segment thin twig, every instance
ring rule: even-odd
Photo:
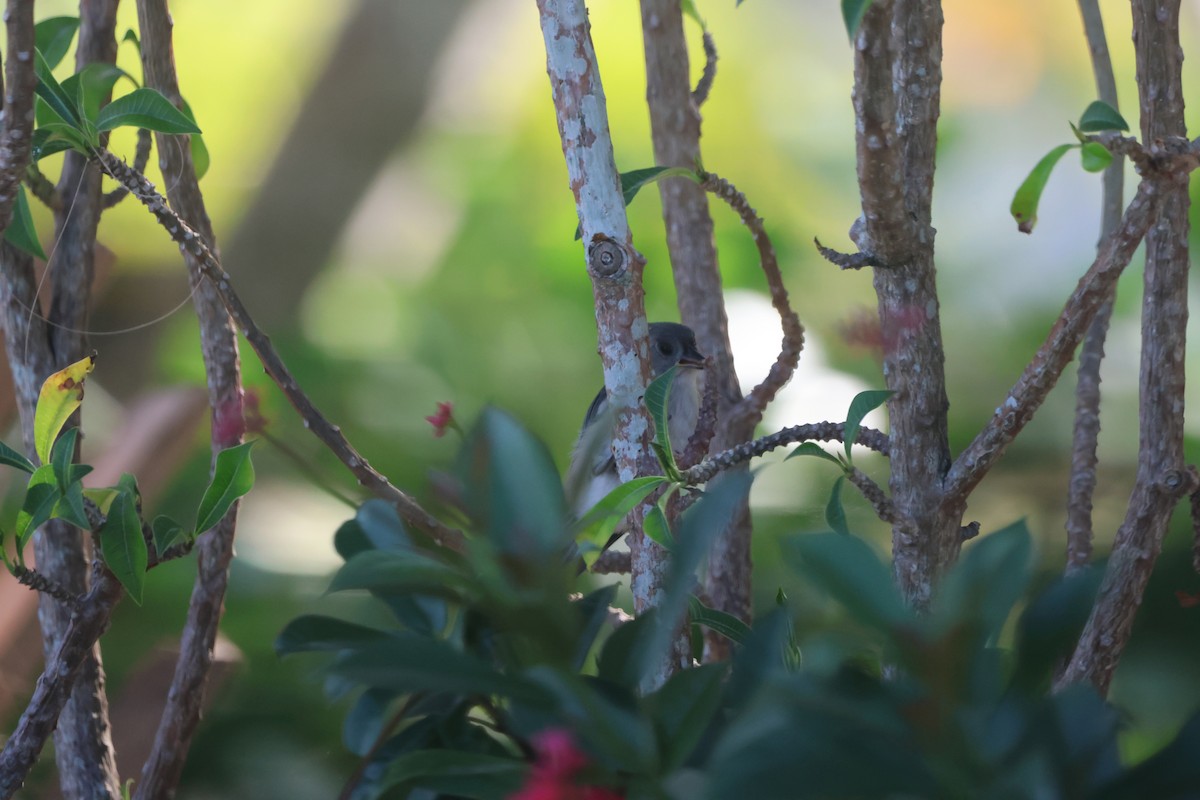
[[[138,128],[137,139],[133,168],[137,171],[144,174],[151,153],[153,137],[148,129]],[[103,199],[103,208],[106,210],[114,207],[130,193],[124,186],[118,186],[106,194]]]
[[[29,189],[31,194],[50,210],[57,212],[62,210],[63,204],[54,183],[47,178],[35,162],[30,164],[27,168],[25,178],[25,184]]]
[[[717,67],[718,56],[714,41],[710,32],[705,31],[702,35],[702,41],[705,58],[705,65],[701,76],[692,92],[692,100],[697,109],[701,107],[707,99],[714,83]]]
[[[18,564],[13,567],[12,573],[19,583],[28,587],[34,591],[50,595],[76,613],[79,611],[80,596],[36,570]]]
[[[856,467],[852,467],[846,474],[849,482],[856,486],[871,505],[880,521],[892,524],[895,520],[895,511],[894,506],[882,488],[872,479]]]
[[[828,261],[842,269],[860,270],[865,267],[886,267],[878,259],[869,254],[860,252],[851,254],[840,252],[822,245],[818,238],[814,238],[814,243],[820,255]]]
[[[196,258],[203,276],[215,287],[224,306],[263,364],[264,368],[284,393],[310,429],[356,477],[362,485],[376,496],[393,503],[404,522],[416,530],[426,534],[438,545],[460,551],[466,546],[461,532],[445,526],[425,511],[410,496],[393,486],[357,452],[337,427],[321,414],[298,385],[266,335],[256,325],[233,288],[231,279],[199,235],[175,213],[147,179],[107,151],[101,151],[96,155],[104,171],[127,187],[154,215],[161,225],[180,246]]]
[[[700,485],[710,480],[720,472],[785,445],[806,441],[844,441],[844,423],[823,422],[789,427],[753,441],[741,444],[710,457],[696,466],[682,473],[683,480],[690,485]],[[856,442],[885,456],[889,455],[889,441],[887,435],[875,429],[861,427]]]

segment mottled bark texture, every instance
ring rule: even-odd
[[[200,537],[197,543],[197,573],[181,639],[180,652],[154,744],[136,788],[136,798],[168,798],[174,795],[201,712],[228,580],[239,504],[235,502],[217,526]],[[205,366],[212,418],[211,446],[213,462],[220,451],[240,443],[244,429],[237,334],[215,287],[208,282],[196,258],[184,248],[183,253],[193,291],[192,298],[200,328],[201,352]],[[156,134],[159,162],[172,208],[191,225],[215,255],[217,251],[215,236],[201,194],[187,138]],[[165,0],[140,0],[137,4],[144,81],[178,106],[182,105],[173,57],[171,21]]]
[[[881,327],[893,344],[884,352],[883,367],[887,387],[894,392],[888,403],[891,430],[890,485],[894,510],[893,546],[895,578],[907,601],[919,609],[928,606],[938,576],[956,559],[960,545],[960,524],[964,504],[943,504],[942,479],[950,465],[943,349],[936,289],[931,204],[940,98],[942,14],[938,0],[894,0],[874,3],[865,15],[855,40],[854,103],[857,121],[857,157],[863,216],[851,231],[858,248],[886,266],[875,269],[874,280]]]
[[[1174,507],[1181,498],[1196,490],[1196,473],[1185,466],[1183,453],[1186,326],[1187,322],[1188,222],[1189,198],[1186,172],[1167,172],[1154,177],[1161,182],[1162,205],[1146,236],[1140,384],[1140,438],[1137,476],[1125,519],[1117,533],[1098,599],[1060,684],[1089,682],[1103,694],[1107,692],[1162,543]],[[1179,0],[1134,0],[1132,4],[1134,40],[1143,145],[1153,153],[1161,143],[1186,140],[1182,78],[1183,53],[1179,41]]]
[[[590,32],[586,4],[581,0],[537,0],[547,57],[547,66],[569,183],[575,198],[586,254],[586,268],[592,282],[599,343],[608,401],[616,416],[613,450],[621,481],[658,471],[649,446],[652,430],[648,413],[640,401],[650,376],[642,278],[644,259],[633,246],[614,158],[602,83]],[[639,510],[630,535],[632,592],[638,613],[658,604],[669,563],[665,551],[642,534]],[[676,646],[654,679],[658,684],[691,661],[686,637],[676,637]]]
[[[1098,310],[1080,349],[1075,397],[1076,405],[1067,506],[1067,571],[1072,572],[1087,564],[1091,559],[1093,532],[1092,512],[1097,476],[1097,448],[1100,429],[1100,366],[1104,356],[1104,347],[1112,311],[1111,296]],[[1119,108],[1116,85],[1098,0],[1078,0],[1099,99],[1115,109]],[[1120,223],[1122,214],[1125,160],[1116,155],[1104,173],[1100,233],[1101,243]]]
[[[709,449],[715,453],[752,438],[755,423],[751,420],[730,421],[729,410],[742,399],[730,344],[718,259],[706,192],[692,180],[671,177],[658,183],[681,321],[696,332],[698,346],[711,360],[704,379],[716,391],[718,422]],[[656,165],[692,168],[699,162],[701,118],[690,83],[689,60],[679,0],[640,0],[647,74],[647,96]],[[751,522],[748,504],[744,504],[731,527],[712,545],[704,589],[714,607],[748,621],[751,617]],[[705,632],[705,661],[720,660],[729,657],[729,641],[715,632]]]
[[[86,332],[94,269],[97,228],[102,211],[101,174],[81,153],[66,152],[56,194],[62,200],[55,212],[56,239],[47,266],[51,296],[48,333],[52,372],[82,358],[91,350]],[[100,647],[95,644],[80,669],[78,681],[54,731],[55,752],[60,790],[66,800],[120,797],[120,786],[111,739]],[[63,520],[51,520],[33,537],[38,569],[52,581],[80,594],[87,590],[89,548],[82,532]],[[114,63],[117,49],[115,34],[117,0],[85,0],[79,4],[80,21],[75,66],[77,71],[92,63]],[[43,634],[43,652],[48,663],[52,660],[75,613],[71,606],[44,594],[39,597],[38,615]],[[33,415],[22,417],[23,426],[32,434]],[[78,425],[80,417],[77,412],[67,425]]]

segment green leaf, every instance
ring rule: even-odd
[[[161,557],[175,544],[182,539],[187,538],[189,534],[180,523],[165,515],[160,515],[155,517],[151,525],[156,553]]]
[[[586,566],[590,567],[602,552],[615,527],[634,508],[659,487],[670,482],[663,476],[645,476],[619,485],[592,507],[572,528],[577,532],[575,537]]]
[[[844,448],[847,458],[851,458],[851,450],[859,435],[862,420],[866,415],[886,402],[895,393],[890,390],[869,390],[857,394],[851,401],[844,426]]]
[[[370,689],[361,694],[344,718],[342,729],[342,741],[347,750],[360,757],[367,755],[383,732],[391,705],[398,695],[388,690]]]
[[[157,91],[147,88],[140,88],[115,100],[100,111],[95,121],[98,131],[106,131],[125,126],[131,126],[169,134],[192,134],[201,132],[194,122]]]
[[[545,706],[548,699],[544,691],[526,680],[501,673],[491,665],[470,654],[459,651],[446,642],[411,633],[402,633],[341,654],[330,667],[330,673],[367,686],[382,688],[404,693],[423,691],[448,692],[467,695],[496,694],[536,706]]]
[[[250,441],[221,451],[217,457],[212,480],[205,492],[198,509],[195,531],[198,535],[216,526],[236,500],[245,495],[252,488],[255,478],[254,469],[250,457],[250,452],[254,442]]]
[[[645,392],[644,401],[651,414],[655,429],[655,437],[652,445],[667,477],[674,482],[679,482],[679,471],[676,464],[670,440],[668,421],[668,400],[678,367],[674,365],[650,382]]]
[[[430,557],[414,552],[404,552],[369,550],[352,556],[334,576],[328,591],[365,590],[387,594],[430,594],[458,601],[472,593],[473,581],[461,572]]]
[[[700,16],[693,0],[681,0],[681,9],[684,15],[692,19],[703,31],[707,32],[707,27],[705,22]]]
[[[665,167],[658,166],[619,173],[624,204],[628,206],[643,186],[667,177],[687,177],[698,183],[700,179],[695,170],[684,167]],[[578,241],[582,236],[582,227],[578,226],[574,238]]]
[[[136,497],[127,491],[122,491],[113,499],[105,523],[99,531],[101,549],[105,563],[125,588],[131,598],[136,604],[141,605],[148,561],[148,553],[136,507],[137,503]]]
[[[845,27],[851,42],[855,37],[859,27],[867,11],[872,4],[872,0],[841,0],[841,8]]]
[[[35,468],[31,461],[24,455],[0,441],[0,464],[10,466],[32,474]]]
[[[71,470],[79,435],[79,427],[72,427],[63,433],[53,445],[51,457],[51,462],[59,489],[64,492],[71,481]]]
[[[1085,132],[1096,132],[1110,130],[1129,131],[1129,125],[1117,110],[1103,101],[1098,100],[1092,102],[1085,110],[1081,116],[1078,125],[1079,130]]]
[[[689,599],[689,615],[692,623],[706,627],[722,635],[739,646],[744,643],[751,632],[750,627],[740,619],[730,614],[707,606],[693,595]]]
[[[50,462],[51,448],[66,422],[81,404],[84,392],[83,384],[86,377],[94,368],[95,357],[94,353],[52,374],[43,382],[35,412],[34,430],[35,450],[43,465]]]
[[[84,506],[82,485],[77,482],[72,482],[63,490],[51,514],[51,518],[60,518],[81,529],[87,531],[91,530],[91,523],[86,514]]]
[[[999,531],[978,538],[964,548],[962,557],[942,580],[933,603],[933,618],[936,629],[946,630],[963,621],[976,625],[983,638],[988,639],[998,633],[1014,605],[1022,596],[1032,576],[1032,538],[1023,519]]]
[[[1081,159],[1083,168],[1089,172],[1100,172],[1106,169],[1113,161],[1113,156],[1104,146],[1097,142],[1088,142],[1081,145]]]
[[[576,648],[572,665],[577,672],[582,669],[600,631],[607,619],[609,610],[616,596],[618,585],[614,583],[604,586],[573,602],[572,606],[581,617],[582,626],[576,640]]]
[[[126,29],[126,31],[121,40],[122,43],[126,41],[131,41],[140,54],[141,50],[140,41],[137,32],[132,28]]]
[[[656,609],[652,608],[617,628],[605,641],[597,659],[597,674],[599,678],[633,692],[637,690],[642,679],[642,665],[646,660],[645,654],[654,635]]]
[[[1030,234],[1037,222],[1037,209],[1042,193],[1055,166],[1065,153],[1075,145],[1065,144],[1054,148],[1040,160],[1017,190],[1010,207],[1010,213],[1017,222],[1019,231]]]
[[[832,488],[830,497],[827,503],[825,511],[825,518],[827,523],[834,532],[844,535],[850,535],[845,511],[841,499],[841,491],[846,478],[842,475],[835,482]]]
[[[646,698],[647,709],[655,721],[666,770],[671,770],[682,766],[705,735],[714,716],[722,701],[722,684],[728,671],[728,664],[714,663],[683,670],[673,675],[661,689]]]
[[[18,184],[17,191],[10,221],[4,233],[4,239],[14,246],[27,253],[46,261],[46,255],[40,243],[31,213],[25,188],[23,184]]]
[[[34,29],[35,37],[35,46],[43,55],[49,69],[53,69],[62,61],[69,49],[80,24],[79,17],[61,16],[48,18],[36,24]]]
[[[821,458],[829,461],[837,465],[841,468],[844,466],[838,458],[825,450],[815,442],[808,441],[800,444],[789,453],[784,460],[789,460],[796,457],[807,456],[811,456]]]
[[[1097,565],[1090,565],[1069,575],[1060,577],[1036,596],[1024,609],[1016,626],[1014,667],[1012,678],[1013,685],[1039,694],[1049,686],[1057,666],[1064,655],[1069,654],[1090,614],[1103,574],[1103,569]]]
[[[856,620],[878,630],[889,632],[895,627],[913,625],[913,617],[894,585],[890,571],[867,543],[857,537],[834,533],[820,533],[795,536],[785,540],[785,560],[805,577],[847,608]]]
[[[482,413],[478,422],[469,435],[459,461],[458,474],[467,490],[467,504],[473,516],[485,525],[488,541],[504,553],[528,558],[560,560],[563,549],[569,546],[571,535],[561,477],[547,448],[510,414],[489,406]]]
[[[415,549],[394,505],[380,499],[372,499],[363,503],[356,512],[356,521],[374,549],[407,552]]]
[[[35,92],[62,121],[79,131],[83,136],[82,117],[74,96],[65,91],[61,85],[53,75],[49,66],[40,52],[35,50],[35,72],[38,80],[35,86]]]
[[[62,89],[76,98],[85,120],[94,122],[97,118],[102,104],[111,93],[117,81],[123,77],[128,78],[136,87],[137,81],[122,69],[112,64],[100,63],[88,64],[82,71],[62,81]]]
[[[389,796],[450,796],[472,800],[502,800],[519,791],[529,768],[523,761],[489,754],[447,749],[427,749],[403,753],[391,761],[376,787],[376,797]],[[416,788],[425,792],[413,792]]]
[[[290,621],[277,637],[274,646],[277,655],[283,656],[300,652],[327,651],[338,651],[352,649],[366,643],[378,642],[389,638],[390,634],[382,630],[335,618],[321,615],[303,615]]]
[[[661,547],[670,551],[674,546],[674,540],[666,514],[661,506],[657,503],[650,506],[644,520],[644,534]]]
[[[201,180],[209,169],[211,160],[209,152],[201,134],[197,133],[190,137],[190,147],[193,165],[197,181]],[[195,115],[186,99],[182,99],[182,111],[195,125]]]
[[[62,122],[40,124],[38,128],[34,130],[32,138],[32,160],[36,162],[51,155],[73,149],[82,151],[86,149],[83,145],[83,140],[76,130]],[[38,108],[47,108],[46,104],[38,99]]]
[[[60,497],[52,466],[44,463],[32,473],[27,485],[26,494],[16,520],[15,532],[18,550],[22,549],[37,528],[49,519]]]

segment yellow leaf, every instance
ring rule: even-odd
[[[83,396],[83,382],[87,375],[93,370],[97,354],[94,350],[90,355],[49,376],[42,385],[35,415],[34,431],[36,451],[42,463],[49,463],[52,445],[68,419],[81,404]]]

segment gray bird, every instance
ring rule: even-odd
[[[700,380],[705,358],[697,348],[694,332],[685,325],[669,322],[656,322],[649,325],[650,352],[653,377],[657,377],[676,364],[683,368],[677,372],[668,401],[668,427],[673,448],[678,452],[685,446],[696,426],[701,398]],[[620,483],[614,456],[611,448],[614,431],[613,414],[606,401],[606,390],[602,387],[587,412],[579,438],[572,452],[566,480],[566,491],[571,510],[577,519],[582,518],[586,512]]]

